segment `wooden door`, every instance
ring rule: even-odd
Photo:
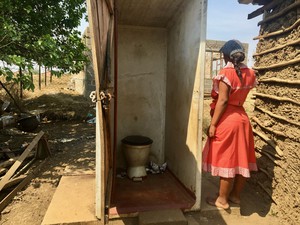
[[[112,92],[110,93],[109,87],[112,80],[111,69],[111,59],[114,24],[114,0],[87,0],[89,24],[91,38],[93,65],[96,87],[95,94],[97,119],[96,122],[96,217],[101,220],[101,224],[105,224],[108,223],[108,217],[112,185],[113,167],[113,157],[111,143],[111,129],[109,116],[110,114]]]

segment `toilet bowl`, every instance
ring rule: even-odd
[[[123,139],[122,140],[122,147],[125,157],[127,164],[127,174],[130,179],[141,178],[147,176],[146,169],[145,167],[148,161],[149,154],[150,152],[151,146],[153,142],[150,138],[142,136],[128,136]]]

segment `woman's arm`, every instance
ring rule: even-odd
[[[230,89],[230,87],[222,81],[220,81],[219,84],[219,89],[218,98],[214,112],[209,129],[208,136],[210,137],[214,137],[216,128],[216,126],[218,123],[227,106],[229,97]]]

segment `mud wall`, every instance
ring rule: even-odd
[[[299,39],[300,35],[300,18],[299,0],[286,0],[277,5],[270,12],[266,13],[264,19],[259,23],[260,27],[260,35],[256,38],[260,40],[257,47],[257,52],[254,56],[256,61],[254,69],[258,70],[259,82],[256,97],[253,124],[259,172],[253,175],[253,181],[272,201],[271,212],[284,220],[285,224],[296,224],[300,219],[300,214],[299,205],[300,199],[299,195],[300,191],[299,173],[300,163],[300,113],[300,43]]]

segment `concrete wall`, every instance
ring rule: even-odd
[[[200,85],[204,87],[204,69],[205,39],[206,25],[204,20],[206,11],[206,1],[201,0],[182,1],[179,8],[173,13],[173,17],[168,19],[168,26],[164,28],[145,27],[128,25],[119,25],[118,62],[119,69],[118,90],[118,142],[117,167],[125,167],[125,162],[121,147],[121,139],[129,135],[144,135],[154,139],[150,159],[160,164],[166,161],[169,168],[185,186],[195,193],[197,199],[196,208],[200,207],[201,187],[201,137],[202,127],[199,116],[201,114],[200,93],[203,99],[203,91]],[[199,59],[200,36],[201,38],[201,50],[203,57]]]
[[[162,28],[137,27],[133,26],[119,26],[119,35],[118,62],[119,68],[118,91],[118,140],[117,167],[124,166],[124,158],[120,147],[121,139],[129,135],[141,135],[150,137],[154,142],[152,146],[150,159],[160,163],[164,161],[165,105],[166,84],[167,36],[166,29]]]
[[[166,141],[165,152],[166,160],[170,169],[179,179],[184,185],[196,193],[196,182],[201,182],[196,180],[196,157],[197,152],[202,150],[197,148],[198,142],[198,126],[199,94],[200,74],[196,74],[196,69],[198,58],[200,42],[201,22],[201,1],[197,0],[191,0],[186,2],[185,6],[181,10],[178,15],[174,16],[174,20],[169,28],[168,33],[167,89],[166,112]]]
[[[77,74],[74,74],[71,79],[72,89],[78,93],[83,95],[88,98],[89,98],[90,93],[96,89],[94,74],[92,62],[92,59],[91,51],[86,52],[86,53],[90,59],[91,61],[91,62],[87,64],[84,68],[84,70]],[[82,40],[86,46],[90,49],[91,49],[91,43],[89,27],[87,27],[84,32]]]

